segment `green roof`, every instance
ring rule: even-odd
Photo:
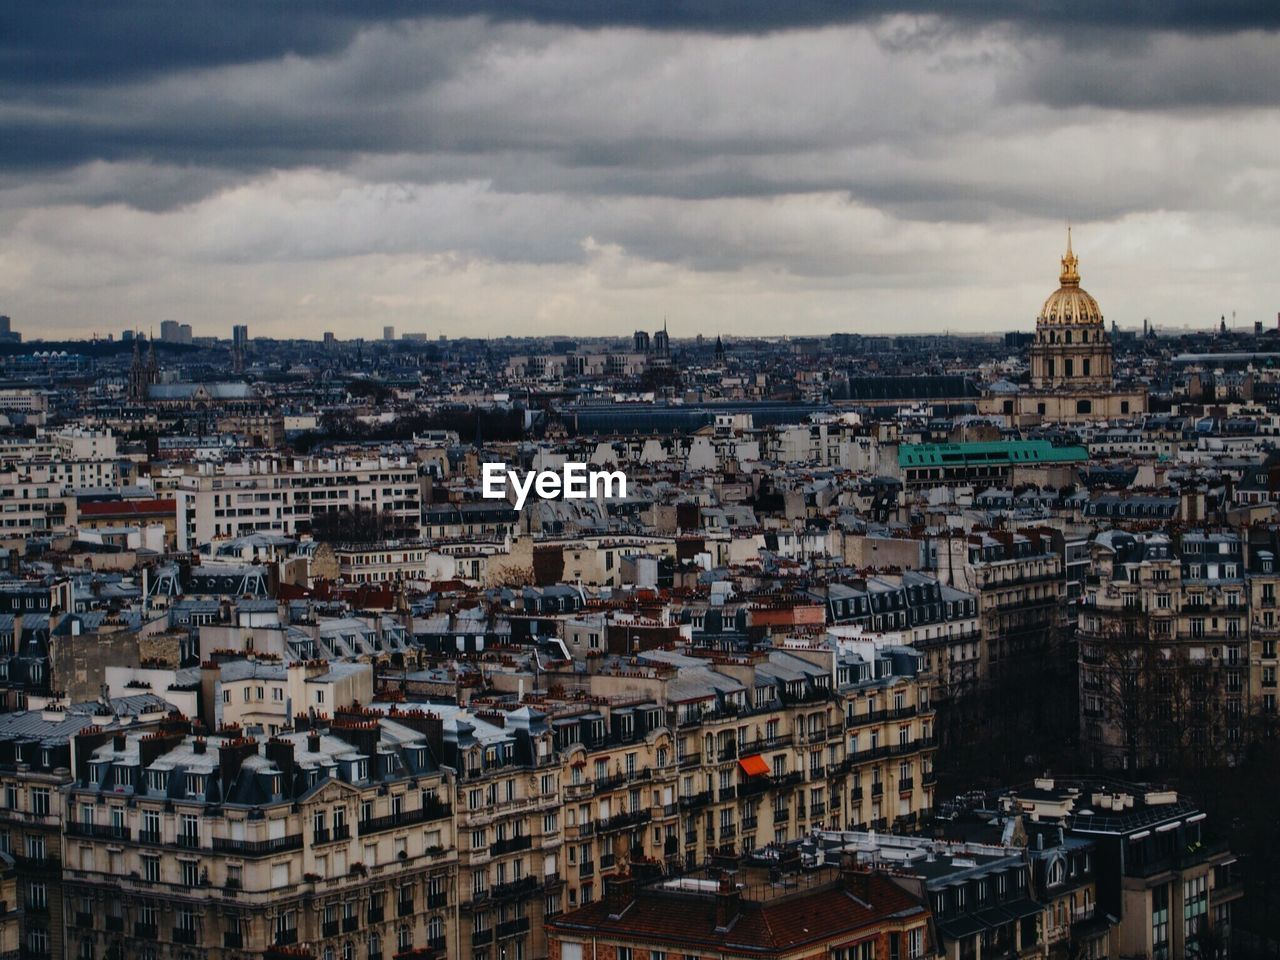
[[[1020,441],[977,442],[940,444],[902,444],[899,449],[899,466],[904,467],[1025,464],[1063,463],[1086,461],[1089,455],[1084,446],[1055,446],[1047,440],[1026,440]]]

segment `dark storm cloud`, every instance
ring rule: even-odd
[[[1006,286],[1004,258],[1023,256],[1027,237],[1053,246],[1032,265],[1054,277],[1058,224],[1067,218],[1096,225],[1125,223],[1154,242],[1228,226],[1231,246],[1245,261],[1280,216],[1280,173],[1272,156],[1280,128],[1280,58],[1273,57],[1280,4],[1112,2],[770,2],[501,2],[209,0],[101,3],[52,1],[0,5],[0,304],[9,313],[88,323],[96,293],[150,315],[180,315],[196,286],[215,302],[239,283],[239,307],[264,320],[331,304],[339,326],[376,303],[409,316],[425,302],[497,329],[536,302],[547,324],[686,295],[690,304],[789,303],[796,290],[815,291],[810,315],[834,324],[842,314],[841,287],[883,287],[886,316],[921,289],[961,302],[974,281]],[[778,315],[758,306],[761,330]]]
[[[103,3],[90,0],[44,0],[38,3],[6,3],[0,13],[0,78],[12,83],[87,82],[124,79],[153,72],[247,62],[286,55],[317,56],[340,50],[361,27],[374,23],[429,17],[477,17],[589,28],[620,26],[657,30],[747,33],[861,23],[892,14],[942,15],[959,24],[1012,23],[1041,31],[1094,26],[1112,29],[1167,30],[1197,33],[1280,28],[1280,6],[1271,0],[1152,0],[1129,2],[1110,0],[923,0],[762,0],[736,3],[723,0],[534,0],[341,0],[282,2],[278,0],[191,0],[181,3],[155,0]]]

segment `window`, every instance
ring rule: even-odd
[[[143,875],[144,880],[148,882],[160,882],[160,857],[147,855],[142,857]]]
[[[1169,888],[1167,884],[1152,889],[1152,942],[1153,948],[1151,956],[1152,960],[1170,960],[1169,927]]]
[[[1184,935],[1188,956],[1193,953],[1192,944],[1205,928],[1207,917],[1207,874],[1183,882]]]

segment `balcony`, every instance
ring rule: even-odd
[[[725,802],[735,799],[737,795],[737,788],[733,785],[719,788],[718,795],[718,802]]]
[[[473,930],[472,935],[472,942],[473,946],[484,946],[493,942],[493,928],[482,930]]]
[[[162,844],[162,834],[158,831],[141,830],[138,835],[138,842],[145,844]]]
[[[367,908],[366,913],[366,922],[370,924],[374,924],[383,922],[385,915],[385,910],[382,905]]]
[[[132,839],[133,831],[124,825],[99,825],[72,821],[67,823],[66,830],[68,836],[93,839],[128,841]]]
[[[911,776],[904,778],[900,778],[898,782],[898,789],[901,795],[912,792],[914,788],[914,780]]]
[[[849,755],[844,762],[846,767],[851,768],[858,765],[885,758],[889,755],[888,747],[876,746],[864,750],[855,752]]]
[[[358,915],[351,915],[343,917],[342,928],[344,933],[349,933],[359,930],[360,923]]]
[[[446,906],[448,902],[448,893],[441,892],[437,893],[428,893],[426,902],[427,908],[440,908]]]
[[[580,878],[588,878],[594,875],[595,871],[594,861],[585,861],[579,864],[579,874]]]
[[[871,794],[873,798],[882,796],[884,792],[884,785],[882,782],[872,783]]]
[[[238,931],[225,931],[223,937],[223,944],[225,949],[242,949],[244,945],[244,938],[242,933]]]
[[[159,933],[157,924],[136,922],[134,925],[134,938],[156,941]]]
[[[597,831],[601,833],[625,829],[647,823],[652,819],[651,813],[646,810],[615,814],[607,820],[596,820]]]
[[[720,825],[718,833],[718,837],[721,843],[735,839],[737,835],[737,828],[735,824],[730,823]]]
[[[301,849],[303,845],[303,834],[295,834],[288,836],[257,841],[239,840],[223,837],[213,837],[213,851],[228,853],[249,857],[261,857]]]
[[[77,928],[84,929],[92,929],[94,924],[94,919],[93,914],[89,913],[77,912],[75,915],[75,924]]]
[[[789,822],[791,811],[790,807],[773,807],[772,814],[775,824],[779,824]]]
[[[530,835],[524,835],[496,840],[490,847],[491,856],[496,856],[531,849],[532,839]]]
[[[411,898],[410,900],[399,900],[397,903],[397,917],[403,917],[413,916],[414,912],[414,904]]]
[[[339,922],[335,920],[323,922],[321,928],[321,934],[323,938],[330,938],[338,935],[339,931]]]
[[[680,769],[687,769],[697,767],[701,765],[701,753],[690,753],[683,756],[678,759],[678,764]]]
[[[451,804],[438,802],[416,810],[403,811],[360,821],[358,833],[362,836],[406,826],[447,818],[451,816]]]
[[[445,936],[429,937],[427,939],[427,947],[431,950],[441,952],[445,951],[447,941]]]
[[[500,923],[496,926],[497,938],[505,938],[520,935],[528,932],[530,928],[530,920],[526,917],[522,917],[516,919]]]
[[[810,818],[815,818],[824,816],[826,812],[826,806],[825,802],[815,802],[810,804],[809,809],[809,814]]]
[[[278,929],[275,933],[273,941],[274,945],[281,946],[288,946],[298,943],[298,933],[296,928],[290,928],[288,929]]]
[[[597,778],[592,782],[592,789],[594,793],[603,793],[621,787],[627,783],[627,779],[623,774],[619,773],[613,775]]]
[[[704,791],[696,794],[680,797],[679,802],[681,808],[688,810],[704,806],[711,802],[711,795],[710,791]]]
[[[613,853],[601,853],[599,863],[601,871],[608,870],[616,866],[616,855]]]
[[[333,842],[345,841],[350,839],[350,827],[346,823],[332,828],[317,828],[313,830],[313,845],[320,845]]]
[[[856,803],[860,803],[865,795],[862,787],[855,787],[850,792],[851,802]]]
[[[791,771],[793,772],[771,776],[770,781],[775,788],[784,788],[794,786],[803,782],[804,776],[801,771]]]
[[[186,945],[193,945],[197,942],[198,936],[197,930],[193,928],[172,928],[171,933],[172,939],[174,943]]]
[[[108,915],[105,919],[105,929],[109,932],[123,932],[125,928],[125,921],[123,916]]]
[[[200,847],[200,838],[198,833],[179,833],[176,841],[178,846],[190,849],[195,849]]]

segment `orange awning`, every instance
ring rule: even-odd
[[[749,776],[759,776],[769,774],[769,767],[765,760],[759,755],[752,755],[739,759],[739,764],[745,774]]]

